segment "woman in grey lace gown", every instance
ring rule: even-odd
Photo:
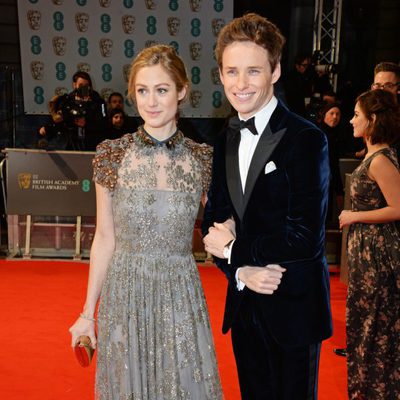
[[[82,335],[88,335],[97,348],[96,398],[103,400],[208,400],[222,399],[222,393],[207,309],[197,268],[192,253],[192,233],[202,193],[206,192],[210,174],[211,152],[209,146],[196,144],[177,130],[176,119],[178,106],[188,94],[189,84],[182,61],[170,46],[157,45],[143,50],[132,64],[128,91],[145,123],[137,132],[112,141],[107,140],[100,144],[93,163],[97,202],[97,227],[91,251],[89,279],[86,302],[81,315],[71,328],[72,344]],[[94,315],[99,296],[98,335],[96,342]]]
[[[389,400],[400,399],[400,235],[395,223],[400,219],[400,174],[396,151],[388,146],[398,138],[400,127],[399,108],[392,94],[383,90],[374,90],[358,97],[352,122],[355,137],[363,137],[367,147],[367,153],[364,160],[352,174],[350,192],[352,209],[343,211],[339,218],[341,227],[350,225],[347,248],[349,269],[349,281],[346,318],[347,336],[348,389],[349,400]]]

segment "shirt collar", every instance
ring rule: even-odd
[[[277,106],[278,102],[277,98],[273,95],[272,97],[268,103],[260,110],[255,114],[254,113],[255,121],[255,125],[258,132],[260,136],[264,131],[269,121],[272,114]],[[239,119],[243,120],[243,119],[240,114],[238,115]]]

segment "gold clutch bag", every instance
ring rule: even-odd
[[[77,359],[79,363],[82,367],[88,367],[90,364],[94,354],[95,349],[91,346],[91,341],[89,337],[87,336],[80,336],[77,341],[74,347],[74,352]]]

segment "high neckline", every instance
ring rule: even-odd
[[[160,147],[164,146],[171,150],[175,148],[179,143],[183,142],[184,136],[182,132],[177,129],[170,137],[166,139],[161,141],[157,139],[152,136],[145,130],[143,125],[140,125],[137,131],[137,136],[141,144],[146,147]]]

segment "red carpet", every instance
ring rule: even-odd
[[[0,331],[0,398],[8,400],[93,400],[94,364],[90,368],[82,369],[75,360],[71,349],[68,329],[80,312],[84,300],[88,267],[86,263],[46,261],[10,261],[0,260],[0,304],[2,327]],[[331,279],[332,287],[332,303],[334,319],[334,336],[323,344],[320,368],[319,389],[319,400],[347,400],[346,387],[346,363],[344,358],[334,355],[332,351],[334,347],[344,347],[345,343],[345,286],[340,283],[337,275],[333,274]],[[221,329],[226,283],[222,273],[214,267],[199,267],[210,311],[211,319],[224,393],[227,400],[236,400],[240,399],[235,366],[230,343],[230,338],[221,334]]]

